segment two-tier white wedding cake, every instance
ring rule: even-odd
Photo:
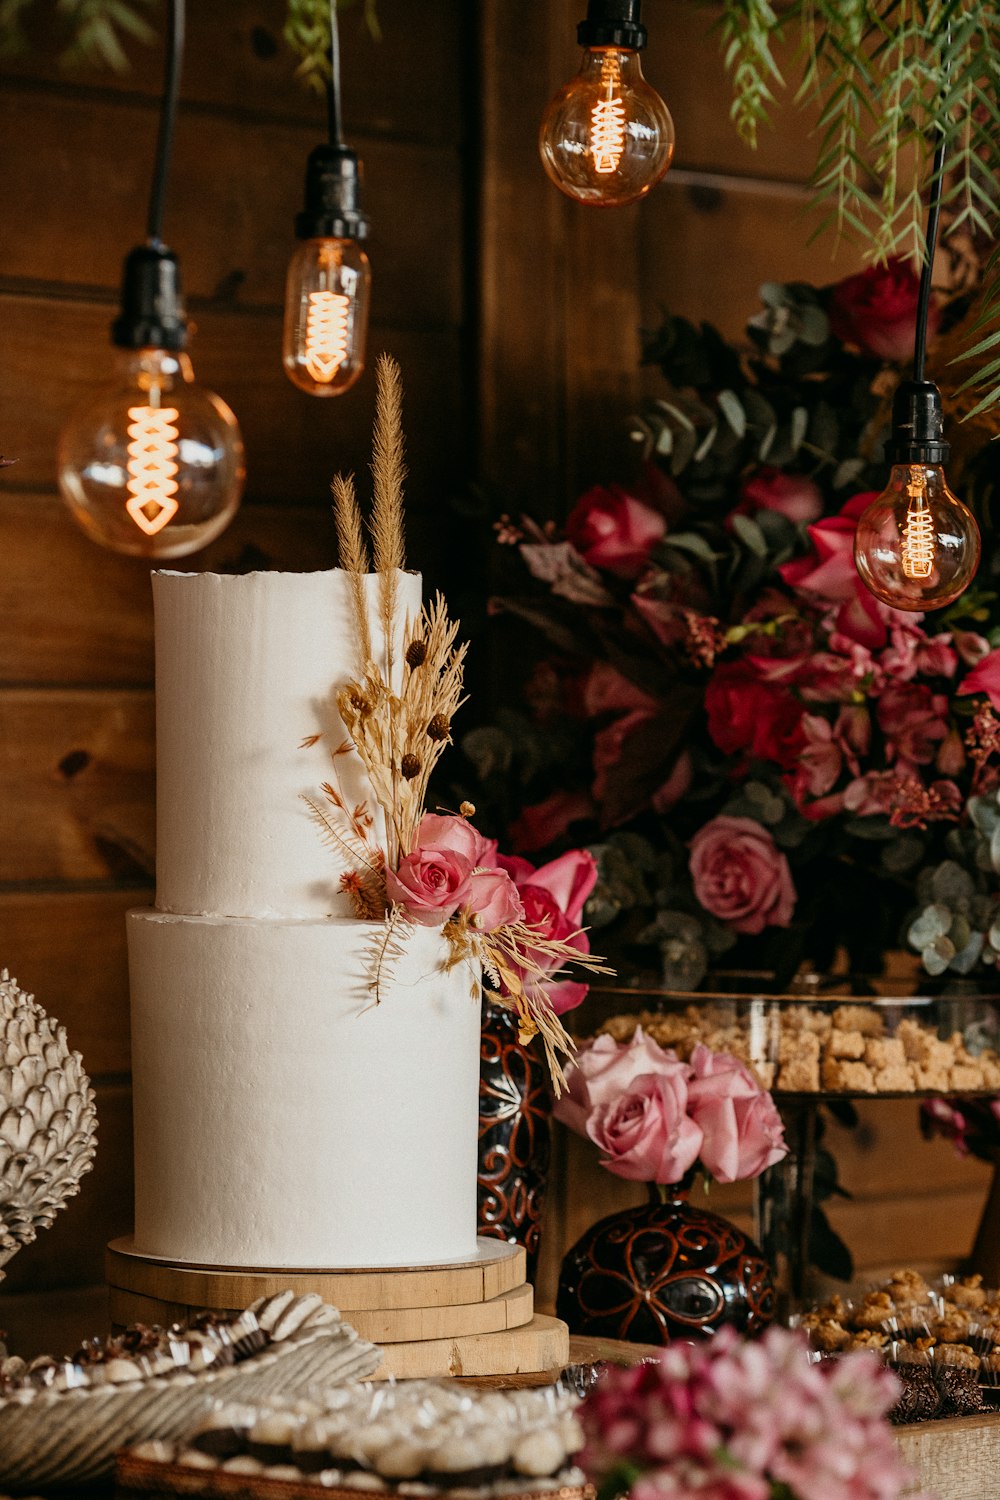
[[[129,913],[136,1168],[136,1252],[176,1262],[246,1268],[312,1268],[418,1266],[471,1258],[475,1253],[480,1010],[475,972],[467,960],[446,971],[449,948],[437,929],[406,924],[402,950],[375,1005],[369,984],[376,923],[356,920],[338,887],[338,858],[324,843],[305,801],[330,774],[330,752],[347,738],[334,695],[358,671],[347,575],[336,571],[307,574],[155,574],[158,845],[156,907]],[[337,759],[345,795],[373,804],[361,764],[352,753]],[[398,633],[420,610],[420,578],[400,573]],[[375,578],[368,579],[374,649],[380,648]]]

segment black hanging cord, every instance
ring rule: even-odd
[[[341,101],[341,70],[337,0],[330,0],[330,77],[327,87],[327,95],[330,145],[340,147],[344,146]]]
[[[937,246],[942,196],[945,150],[944,131],[939,131],[933,159],[931,194],[929,206],[926,236],[926,246],[920,281],[914,352],[914,379],[919,382],[924,380],[929,309],[935,254]]]
[[[162,228],[167,178],[172,148],[179,96],[181,67],[184,45],[185,17],[184,0],[168,0],[165,74],[154,170],[147,220],[147,242],[154,247],[162,247]]]

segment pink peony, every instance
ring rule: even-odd
[[[615,1175],[633,1181],[678,1184],[697,1160],[703,1142],[702,1131],[687,1113],[686,1066],[676,1062],[670,1069],[639,1075],[617,1099],[594,1107],[587,1121],[587,1133],[603,1153],[602,1165]]]
[[[580,1051],[576,1059],[566,1069],[567,1091],[554,1106],[555,1116],[579,1134],[586,1134],[586,1121],[591,1110],[599,1106],[611,1104],[629,1090],[636,1078],[663,1070],[673,1072],[679,1069],[686,1077],[687,1069],[672,1051],[665,1050],[644,1033],[640,1025],[628,1043],[619,1043],[607,1035],[601,1035]]]
[[[401,861],[398,871],[386,870],[386,885],[389,899],[402,906],[412,921],[425,926],[441,926],[470,898],[473,869],[471,862],[466,856],[451,849],[417,848]]]
[[[485,839],[466,818],[454,814],[424,814],[416,835],[416,848],[426,850],[448,850],[464,856],[473,868],[491,868],[496,865],[497,841]]]
[[[524,908],[516,887],[507,872],[498,868],[473,872],[470,879],[470,889],[467,906],[474,919],[473,925],[480,931],[488,933],[522,919],[524,915]]]
[[[690,842],[690,866],[696,898],[705,909],[740,933],[757,934],[769,925],[788,927],[794,910],[796,894],[786,857],[777,848],[771,835],[761,824],[750,818],[721,815],[704,825]]]
[[[919,288],[919,279],[908,260],[892,256],[884,266],[873,266],[838,283],[832,290],[829,312],[831,327],[836,337],[882,359],[900,362],[913,358]],[[928,319],[929,333],[933,337],[939,322],[939,311],[932,302]]]
[[[957,691],[959,695],[974,693],[985,693],[994,709],[1000,710],[1000,649],[995,649],[982,656],[971,672],[967,674]]]
[[[876,497],[875,492],[862,492],[848,501],[837,516],[825,518],[808,527],[808,534],[813,547],[813,555],[783,564],[777,569],[785,582],[797,592],[839,605],[836,623],[838,631],[864,646],[877,650],[885,645],[887,638],[887,622],[894,614],[875,599],[862,582],[855,567],[853,549],[858,519],[870,501]]]
[[[812,480],[802,475],[786,473],[771,465],[763,465],[743,484],[738,512],[743,513],[766,509],[779,513],[794,523],[813,522],[823,513],[823,494]]]
[[[637,577],[653,548],[666,532],[666,521],[663,515],[616,485],[607,488],[595,487],[585,493],[577,502],[566,521],[566,536],[588,564],[625,577]]]
[[[693,1075],[688,1084],[689,1110],[692,1118],[701,1128],[704,1138],[700,1152],[702,1166],[719,1182],[731,1182],[756,1177],[787,1154],[781,1119],[769,1093],[762,1088],[744,1064],[731,1055],[716,1053],[699,1042],[690,1058]]]
[[[584,905],[597,880],[597,867],[593,856],[586,850],[571,850],[536,870],[524,859],[500,856],[497,864],[508,873],[515,884],[523,906],[525,924],[538,929],[540,936],[566,943],[581,953],[590,953],[589,939],[579,926]],[[557,1015],[576,1007],[585,998],[589,987],[583,982],[553,979],[539,980],[522,968],[521,976],[530,985],[534,982],[544,989],[548,1001]],[[557,966],[557,961],[540,949],[530,949],[532,962],[550,974]]]

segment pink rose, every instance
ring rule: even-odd
[[[425,814],[421,820],[416,837],[416,848],[424,850],[445,850],[459,854],[468,860],[473,869],[484,867],[491,868],[496,865],[497,841],[485,839],[466,818],[452,814]]]
[[[666,532],[666,521],[663,515],[616,485],[607,488],[595,487],[584,494],[577,502],[566,521],[566,536],[588,564],[625,577],[634,577],[639,574],[653,548]]]
[[[566,1069],[567,1092],[553,1105],[556,1117],[579,1134],[586,1134],[586,1120],[591,1111],[598,1106],[611,1104],[630,1088],[637,1076],[661,1071],[672,1074],[678,1071],[686,1078],[688,1069],[673,1052],[660,1047],[638,1026],[629,1043],[619,1043],[607,1035],[601,1035],[582,1049]]]
[[[957,690],[957,694],[985,693],[994,709],[1000,710],[1000,649],[995,649],[982,657],[972,671],[968,673]]]
[[[499,856],[497,863],[514,881],[523,906],[525,924],[538,929],[542,937],[560,941],[584,954],[590,951],[588,936],[579,927],[584,905],[597,880],[597,864],[587,850],[571,850],[536,870],[524,859]],[[578,981],[540,980],[521,970],[521,976],[529,986],[533,983],[540,985],[555,1014],[561,1014],[579,1005],[588,992],[588,984]],[[557,969],[557,961],[540,949],[530,949],[531,961],[548,974]]]
[[[738,512],[745,513],[765,509],[775,511],[794,523],[811,522],[821,516],[823,509],[822,493],[812,480],[802,475],[785,473],[772,465],[763,465],[743,484]]]
[[[633,1181],[669,1184],[680,1182],[698,1158],[703,1143],[702,1130],[687,1114],[687,1088],[683,1070],[640,1075],[618,1099],[596,1107],[588,1118],[587,1133],[603,1153],[602,1165],[615,1175]]]
[[[693,1075],[688,1084],[689,1112],[705,1136],[700,1151],[701,1162],[706,1171],[718,1181],[726,1183],[755,1177],[784,1157],[787,1151],[784,1141],[782,1122],[770,1094],[762,1088],[744,1064],[730,1054],[716,1053],[699,1042],[690,1058]]]
[[[502,869],[496,868],[473,872],[470,879],[470,893],[466,904],[474,919],[474,925],[477,930],[488,933],[498,928],[521,920],[524,915],[524,909],[516,887],[508,874]]]
[[[836,337],[879,358],[898,362],[912,359],[918,306],[919,280],[908,260],[892,256],[884,266],[873,266],[838,283],[832,290],[829,312],[831,327]],[[929,332],[932,337],[937,330],[940,314],[932,301],[928,322]]]
[[[401,861],[398,871],[386,870],[386,888],[390,900],[402,906],[413,921],[424,926],[441,926],[468,900],[471,893],[472,864],[466,856],[451,849],[417,848]]]
[[[786,857],[777,848],[771,835],[761,824],[750,818],[721,815],[709,822],[694,836],[690,846],[690,867],[696,898],[704,908],[738,932],[756,935],[769,925],[788,927],[794,910],[796,894]]]
[[[876,492],[862,492],[848,501],[837,516],[825,518],[808,527],[808,533],[813,549],[812,555],[782,564],[778,570],[785,583],[797,592],[839,605],[836,624],[838,630],[863,646],[878,650],[886,644],[887,622],[894,613],[874,598],[858,576],[854,561],[854,536],[861,513],[876,496]]]

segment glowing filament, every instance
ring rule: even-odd
[[[178,430],[173,424],[178,416],[177,408],[145,406],[129,407],[127,481],[128,498],[126,509],[135,523],[150,537],[165,527],[178,510],[177,483]]]
[[[931,577],[935,559],[935,539],[933,515],[928,506],[922,483],[911,482],[907,487],[909,502],[901,544],[901,564],[904,575],[913,579],[925,579]]]
[[[305,341],[304,363],[311,377],[318,383],[330,383],[347,357],[349,345],[349,299],[346,295],[325,291],[310,292]]]
[[[620,69],[615,55],[611,54],[604,59],[602,66],[602,82],[606,91],[604,96],[594,105],[591,116],[591,152],[595,171],[600,174],[609,174],[617,169],[625,147],[625,105],[615,91],[620,83]]]

